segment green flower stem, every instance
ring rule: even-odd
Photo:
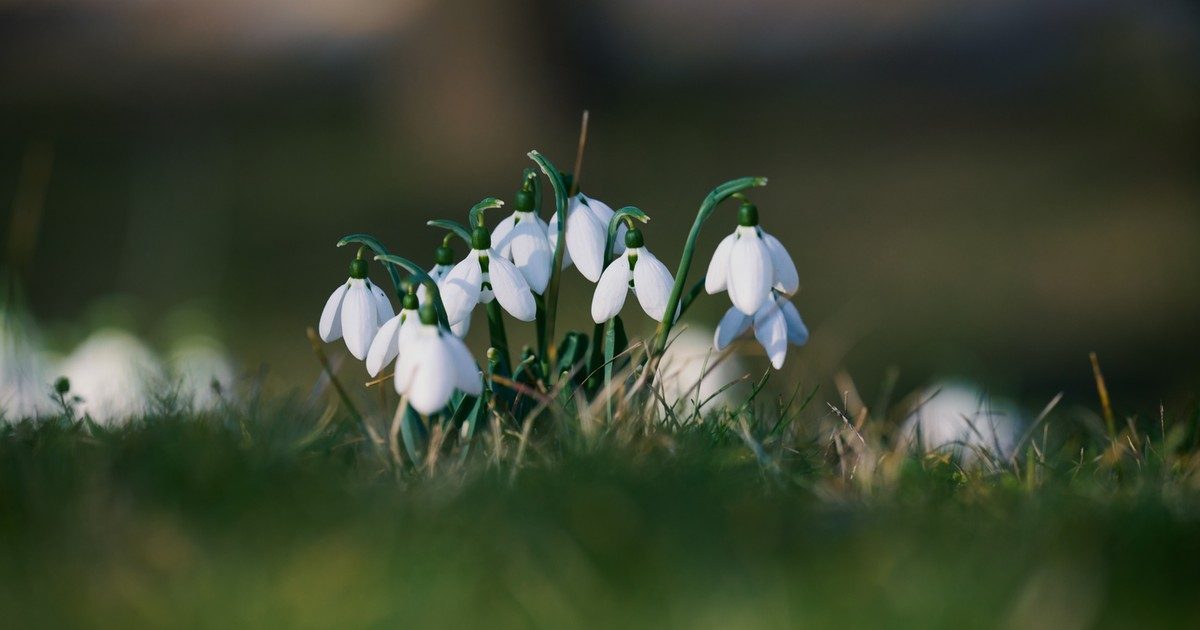
[[[498,208],[504,205],[504,202],[494,197],[489,197],[482,200],[473,206],[469,212],[469,223],[471,227],[485,227],[483,213],[485,210]],[[467,239],[469,245],[470,241],[469,235]]]
[[[704,223],[720,203],[733,195],[749,188],[767,185],[767,177],[745,177],[723,183],[712,190],[701,204],[692,227],[688,235],[675,277],[675,281],[664,314],[673,314],[680,303],[694,254],[697,239]],[[665,315],[657,330],[651,353],[652,358],[660,356],[666,347],[670,330],[674,324],[676,318]]]
[[[546,336],[546,306],[544,296],[536,293],[533,294],[536,306],[535,323],[535,332],[537,347],[537,352],[539,359],[547,357],[548,348],[547,344],[548,340]],[[542,373],[548,379],[549,377],[547,371],[543,368]],[[546,367],[546,362],[542,360],[542,367]]]
[[[371,249],[378,256],[386,256],[390,254],[384,245],[379,241],[370,235],[361,233],[356,233],[344,237],[337,242],[337,247],[342,247],[354,243],[356,243]],[[406,291],[398,270],[389,265],[385,265],[397,296],[402,299]],[[361,255],[361,247],[359,251]]]
[[[545,323],[543,329],[543,338],[539,340],[539,348],[546,347],[546,353],[542,356],[543,370],[551,384],[559,377],[550,367],[557,364],[557,347],[552,341],[554,337],[560,282],[565,245],[566,214],[568,199],[567,191],[560,173],[555,166],[535,149],[527,154],[537,165],[550,182],[555,194],[557,225],[557,236],[550,277],[545,294]]]
[[[494,299],[486,304],[486,310],[491,346],[496,350],[498,355],[496,371],[503,376],[510,376],[512,372],[510,353],[501,308],[497,300]]]
[[[432,227],[444,229],[463,240],[469,248],[471,243],[470,233],[466,227],[455,221],[446,219],[436,219],[427,221],[426,225]],[[443,245],[449,245],[444,240]]]
[[[388,263],[392,266],[397,266],[403,268],[421,284],[426,287],[427,295],[432,302],[437,312],[439,323],[443,329],[449,330],[449,326],[444,305],[441,299],[437,284],[425,271],[422,267],[407,259],[398,255],[376,255],[376,260]]]

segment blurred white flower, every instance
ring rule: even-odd
[[[903,439],[910,444],[919,443],[924,451],[951,451],[965,463],[978,463],[981,450],[1002,459],[1010,456],[1017,442],[1022,421],[1019,409],[1009,401],[992,398],[975,386],[964,382],[946,381],[930,387],[921,393],[918,407],[908,417],[902,429]]]
[[[733,401],[732,388],[721,390],[743,376],[745,371],[737,357],[731,354],[722,357],[722,353],[713,349],[711,342],[711,335],[706,332],[689,328],[678,335],[667,348],[661,361],[658,373],[661,380],[663,398],[672,406],[682,401],[686,414],[695,411],[697,398],[702,408],[718,408]]]
[[[0,312],[0,414],[5,420],[12,421],[53,413],[57,410],[51,397],[53,376],[49,360],[42,350],[39,336],[31,319],[22,313],[11,308],[2,308]]]
[[[633,291],[646,314],[657,321],[662,321],[674,282],[672,274],[644,245],[640,229],[629,229],[626,238],[627,248],[624,253],[614,258],[600,278],[593,297],[591,308],[593,320],[597,323],[603,323],[611,319],[620,312],[629,291]]]
[[[189,400],[196,409],[212,409],[221,401],[221,397],[214,388],[214,384],[222,392],[230,392],[234,382],[235,370],[231,360],[220,342],[208,336],[197,335],[188,337],[175,344],[168,356],[168,364],[172,378],[179,384],[181,396]]]
[[[407,396],[409,404],[419,412],[426,415],[437,412],[446,406],[455,389],[469,395],[478,396],[482,390],[482,377],[469,351],[461,339],[439,328],[433,308],[425,305],[419,312],[420,323],[397,363],[394,378],[395,389],[399,394]]]
[[[467,319],[476,305],[481,302],[487,303],[495,299],[511,315],[520,321],[532,321],[536,315],[536,305],[529,285],[518,269],[490,246],[490,237],[483,228],[477,228],[472,236],[473,248],[438,284],[449,325],[453,326]]]
[[[549,281],[552,264],[553,250],[547,235],[548,224],[532,212],[518,209],[499,223],[492,232],[492,239],[495,244],[495,250],[505,259],[511,261],[522,274],[533,292],[539,294],[544,292]]]
[[[799,288],[798,274],[794,264],[783,245],[759,226],[756,206],[745,203],[739,212],[739,226],[719,244],[708,267],[705,283],[706,292],[711,295],[728,289],[731,301],[744,315],[755,315],[768,298],[772,289],[787,295],[793,295]]]
[[[591,282],[597,282],[603,270],[604,249],[606,244],[608,226],[615,213],[607,204],[580,193],[570,198],[566,214],[566,248],[563,258],[563,269],[567,268],[573,264],[577,266],[581,274]],[[557,243],[558,225],[557,212],[551,218],[547,227],[549,244],[552,253]],[[625,249],[624,241],[627,227],[623,225],[618,228],[617,237],[614,243],[614,254],[622,254]]]
[[[152,351],[133,335],[116,329],[103,329],[92,334],[66,358],[61,367],[61,373],[69,379],[71,393],[83,399],[78,410],[89,415],[98,423],[109,424],[124,422],[147,412],[151,400],[152,388],[164,383],[164,370]]]
[[[367,278],[367,262],[356,258],[351,264],[350,279],[335,290],[327,301],[322,313],[319,325],[320,336],[326,342],[332,342],[344,336],[347,347],[353,356],[361,360],[366,357],[369,347],[381,324],[395,315],[391,304],[384,292]]]
[[[755,337],[763,347],[775,369],[780,369],[786,357],[788,342],[801,347],[808,341],[809,333],[796,308],[786,296],[771,291],[772,298],[765,301],[753,316],[747,316],[736,307],[730,308],[721,319],[713,336],[713,347],[718,350],[722,350],[737,337],[741,335],[753,324]]]

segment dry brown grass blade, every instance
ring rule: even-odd
[[[1115,425],[1115,418],[1111,406],[1109,395],[1104,377],[1101,370],[1096,352],[1091,352],[1089,356],[1092,367],[1098,393],[1107,429],[1110,437],[1114,436],[1116,432]]]
[[[356,408],[348,394],[334,373],[328,358],[323,349],[321,340],[312,326],[306,328],[306,334],[315,355],[318,361],[335,390],[352,415],[359,421],[363,421],[363,417]]]

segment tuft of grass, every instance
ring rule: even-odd
[[[395,462],[385,438],[387,417],[366,410],[361,417],[288,398],[229,404],[210,412],[193,412],[174,400],[125,426],[105,428],[67,415],[0,427],[0,609],[8,627],[278,626],[707,627],[1196,626],[1200,621],[1200,499],[1200,413],[1130,418],[1110,434],[1090,411],[1049,406],[1010,459],[982,450],[970,463],[950,451],[914,452],[900,438],[897,410],[845,409],[801,388],[797,394],[694,415],[625,410],[613,426],[547,412],[530,423],[491,413],[468,450],[455,431],[447,433],[434,463]]]

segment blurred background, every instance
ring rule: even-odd
[[[779,385],[820,384],[835,399],[830,375],[847,374],[866,399],[895,379],[903,392],[936,378],[959,376],[1031,402],[1065,389],[1075,402],[1094,400],[1088,352],[1098,352],[1118,409],[1193,398],[1200,378],[1200,8],[1183,0],[783,1],[444,2],[364,0],[0,0],[0,199],[17,217],[0,223],[45,345],[65,354],[95,328],[116,323],[164,353],[181,326],[199,330],[227,346],[242,374],[264,374],[275,390],[306,389],[319,372],[303,330],[315,323],[330,292],[345,279],[350,253],[333,247],[344,233],[370,231],[404,256],[431,264],[437,234],[422,224],[431,217],[457,218],[485,195],[511,199],[534,147],[569,170],[582,108],[592,112],[582,190],[616,207],[635,204],[652,215],[646,242],[672,269],[699,202],[715,184],[742,175],[769,175],[770,186],[754,193],[766,227],[788,245],[802,276],[796,303],[814,333],[808,347],[792,351]],[[573,269],[565,275],[563,328],[589,329],[590,286]],[[694,278],[735,221],[733,203],[716,214],[701,238]],[[701,300],[687,318],[694,327],[713,327],[729,300],[716,296]],[[478,316],[471,343],[480,350],[487,330]],[[747,345],[748,365],[757,371],[767,363]],[[510,336],[527,340],[531,326],[510,324]],[[648,330],[640,312],[628,322]]]

